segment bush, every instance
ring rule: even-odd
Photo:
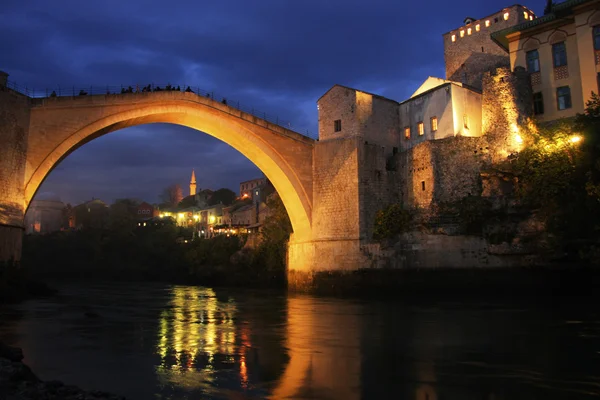
[[[373,235],[375,240],[382,240],[389,239],[399,234],[409,230],[412,221],[413,215],[410,211],[403,209],[400,204],[393,204],[377,212],[375,219]]]

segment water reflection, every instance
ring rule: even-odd
[[[156,367],[156,373],[161,384],[183,386],[189,389],[210,387],[215,381],[220,371],[227,370],[237,370],[242,387],[247,387],[248,375],[244,352],[251,344],[247,333],[242,329],[238,338],[234,321],[237,310],[235,301],[219,301],[214,291],[208,288],[178,286],[173,288],[170,303],[160,314],[157,347],[156,352],[161,358]]]
[[[27,361],[42,379],[58,379],[90,389],[105,390],[125,395],[129,399],[350,399],[462,400],[571,399],[597,398],[600,389],[600,319],[594,303],[534,306],[520,303],[497,305],[474,303],[419,305],[255,293],[226,292],[200,287],[130,286],[112,285],[63,288],[61,298],[30,302],[0,311],[0,336],[10,344],[23,347]],[[94,310],[100,317],[87,318],[85,310]]]

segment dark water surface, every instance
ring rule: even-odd
[[[202,287],[137,284],[62,285],[60,297],[0,308],[0,337],[6,342],[23,348],[27,364],[44,380],[59,380],[85,388],[109,391],[133,399],[260,399],[264,398],[341,399],[492,400],[511,399],[600,399],[600,319],[598,305],[582,300],[478,302],[442,302],[417,305],[399,301],[367,301],[217,290]]]

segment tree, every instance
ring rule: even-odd
[[[163,190],[161,197],[162,202],[169,205],[171,207],[176,207],[180,203],[183,198],[183,192],[181,186],[178,184],[173,184]]]
[[[211,197],[209,201],[209,205],[212,206],[220,203],[227,206],[231,205],[235,200],[237,196],[234,192],[229,189],[225,188],[221,188],[214,192]]]

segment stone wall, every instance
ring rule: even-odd
[[[314,150],[313,163],[313,204],[312,225],[313,239],[318,240],[360,239],[359,224],[359,148],[360,138],[344,138],[316,142]]]
[[[391,248],[383,249],[379,246],[370,246],[370,257],[373,265],[382,268],[426,268],[430,269],[441,268],[479,268],[510,267],[532,265],[534,258],[521,255],[507,253],[503,255],[494,254],[487,241],[483,237],[460,235],[452,236],[413,231],[401,235],[397,243]]]
[[[501,68],[485,74],[483,78],[482,111],[482,126],[483,132],[487,139],[490,149],[491,161],[496,162],[505,159],[509,154],[521,150],[522,143],[518,135],[520,128],[532,114],[532,91],[528,74],[523,68],[517,67],[513,73],[507,68]]]
[[[29,127],[30,104],[27,98],[0,85],[0,261],[11,259],[19,260],[20,258],[24,219],[24,179]]]

